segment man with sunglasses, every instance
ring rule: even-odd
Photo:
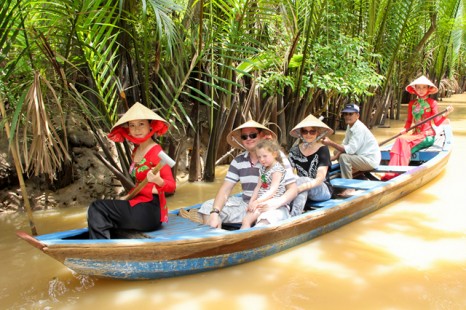
[[[260,164],[256,155],[255,150],[257,143],[262,139],[277,139],[276,135],[266,127],[254,121],[250,120],[230,132],[227,137],[227,142],[233,147],[244,150],[244,152],[235,157],[231,163],[223,183],[214,199],[204,202],[198,212],[202,217],[204,223],[216,228],[221,228],[223,224],[238,224],[240,227],[244,216],[246,215],[246,209],[253,192],[258,182]],[[285,179],[286,189],[285,194],[280,197],[270,199],[262,204],[263,211],[272,210],[288,204],[296,197],[297,193],[296,177],[293,173],[291,166],[286,156],[287,155],[281,154],[286,171]],[[242,192],[241,196],[230,196],[233,189],[238,182],[241,184]]]
[[[338,160],[340,164],[341,172],[343,178],[352,179],[354,171],[367,171],[375,169],[379,166],[381,158],[381,154],[378,143],[371,131],[359,120],[359,106],[355,104],[348,104],[341,112],[347,126],[345,137],[341,145],[336,143],[326,136],[322,141],[323,144],[330,146],[336,149],[336,153],[332,158],[332,160]],[[348,192],[342,195],[351,194],[352,193]]]

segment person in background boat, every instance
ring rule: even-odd
[[[395,141],[391,149],[389,166],[405,166],[409,165],[411,155],[421,149],[429,147],[433,145],[435,141],[435,131],[430,120],[414,128],[412,134],[407,134],[407,130],[411,127],[412,123],[416,124],[438,113],[438,108],[436,100],[429,98],[429,95],[437,93],[438,89],[427,77],[421,76],[412,82],[406,87],[406,91],[417,96],[417,98],[409,102],[408,107],[407,119],[401,134]],[[447,118],[448,114],[453,111],[453,106],[448,106],[445,113],[441,116],[436,117],[432,120],[436,126],[440,126]],[[389,180],[397,175],[396,173],[386,173],[381,179],[385,181]]]
[[[130,200],[97,200],[91,203],[88,210],[89,239],[111,239],[111,229],[118,229],[142,231],[150,231],[159,229],[162,223],[168,221],[168,212],[164,192],[174,192],[176,185],[171,169],[168,165],[163,166],[159,172],[155,174],[150,171],[161,161],[158,155],[162,148],[153,138],[163,135],[168,129],[169,123],[152,111],[139,103],[135,103],[119,120],[113,127],[108,136],[112,141],[122,142],[126,139],[136,145],[132,153],[132,162],[129,173],[136,179],[136,185],[147,177],[148,183],[143,189]]]
[[[245,229],[250,228],[255,222],[257,227],[275,223],[290,217],[289,206],[285,205],[276,209],[264,211],[260,204],[272,198],[279,197],[283,195],[286,191],[285,182],[284,184],[286,171],[282,163],[282,159],[280,153],[280,147],[275,140],[262,140],[257,144],[255,152],[260,164],[258,182],[254,190],[248,205],[247,212],[243,219],[241,229]]]
[[[299,123],[290,131],[290,135],[296,138],[300,138],[303,142],[298,145],[292,147],[289,152],[289,159],[292,166],[296,170],[298,177],[297,183],[299,194],[292,203],[291,216],[302,214],[307,201],[324,201],[330,199],[333,193],[333,188],[330,183],[329,175],[329,171],[332,164],[329,148],[321,143],[320,139],[334,132],[324,123],[311,114]]]
[[[369,171],[375,169],[379,166],[381,158],[381,152],[377,140],[368,128],[359,120],[360,112],[359,106],[355,104],[347,104],[342,111],[342,115],[347,126],[345,137],[341,144],[336,143],[326,136],[321,142],[325,145],[330,146],[336,149],[335,154],[330,160],[338,160],[340,166],[342,178],[353,179],[353,173],[357,171]],[[339,194],[343,196],[352,194],[355,191],[350,189]]]
[[[198,211],[201,216],[204,223],[216,228],[221,228],[223,223],[237,224],[241,223],[246,214],[246,210],[254,189],[258,181],[260,164],[256,155],[255,149],[259,141],[263,139],[271,139],[276,140],[276,135],[266,127],[252,120],[250,120],[245,123],[232,130],[227,136],[227,141],[232,147],[246,150],[234,158],[230,165],[224,181],[216,195],[216,197],[203,203]],[[283,159],[283,163],[286,170],[285,179],[286,191],[282,196],[270,199],[259,204],[263,211],[277,209],[290,203],[297,195],[296,177],[293,173],[290,163],[284,154],[280,152]],[[238,182],[241,184],[242,192],[241,196],[230,196],[233,189]]]

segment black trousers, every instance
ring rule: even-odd
[[[91,203],[88,210],[88,217],[89,239],[111,239],[111,229],[122,229],[142,231],[151,231],[160,228],[161,225],[159,195],[153,195],[153,201],[145,203],[140,203],[132,207],[130,206],[129,201],[123,200],[97,200]]]

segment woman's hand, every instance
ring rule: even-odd
[[[164,185],[164,181],[162,177],[161,179],[160,172],[158,172],[155,174],[154,174],[151,169],[147,174],[147,178],[148,182],[154,183],[159,186],[160,186]]]
[[[402,135],[407,133],[407,131],[404,127],[399,133]]]
[[[453,106],[449,105],[451,106],[449,106],[446,108],[446,112],[444,113],[444,117],[447,117],[449,113],[453,112],[454,109]]]

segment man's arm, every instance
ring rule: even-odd
[[[224,181],[217,194],[214,200],[213,206],[213,210],[217,209],[220,212],[223,208],[231,192],[235,185],[236,184],[228,181]],[[221,224],[220,217],[219,213],[213,212],[206,218],[208,219],[203,218],[205,223],[207,219],[207,224],[215,228],[221,228]]]
[[[335,149],[341,153],[345,153],[346,152],[344,146],[333,141],[329,138],[328,137],[324,137],[321,141],[324,145],[333,147]]]
[[[339,159],[341,152],[337,151],[339,150],[334,150],[334,152],[330,159],[330,161],[332,161],[339,160]]]
[[[311,180],[311,182],[306,182],[298,186],[298,192],[300,193],[306,190],[306,191],[317,186],[322,184],[325,181],[328,168],[327,166],[320,166],[317,171],[317,173],[316,178]]]

